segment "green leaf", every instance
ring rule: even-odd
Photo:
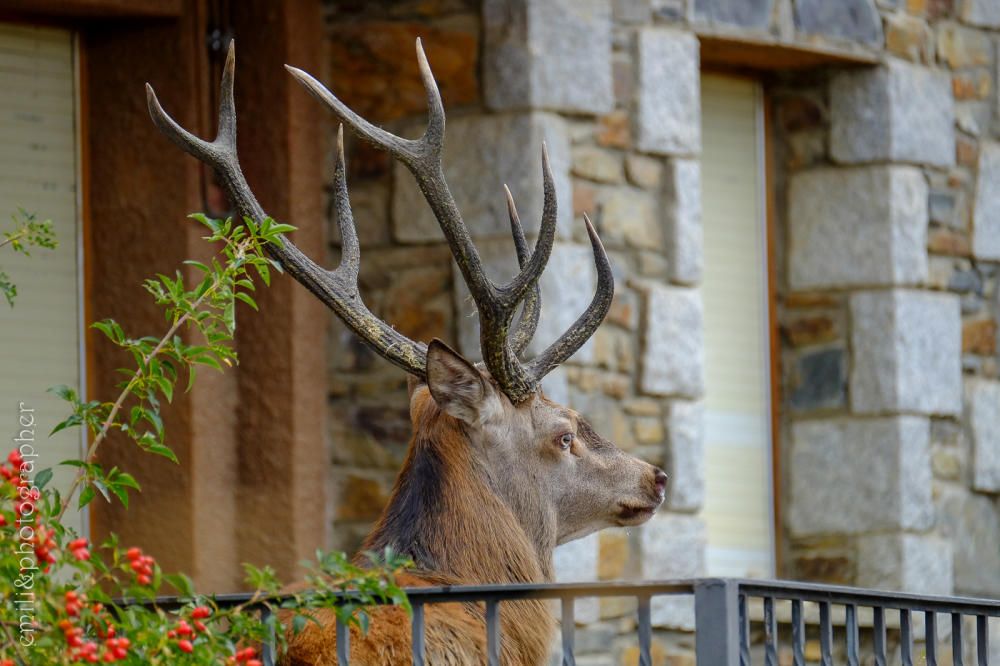
[[[273,234],[282,234],[291,232],[297,229],[295,226],[287,224],[276,223],[270,226],[269,231]]]
[[[79,414],[73,414],[66,419],[55,426],[49,435],[50,437],[63,430],[72,427],[80,426],[83,422],[83,417]]]
[[[182,263],[193,266],[206,273],[210,273],[210,268],[206,265],[204,263],[193,260],[186,260]]]
[[[58,385],[49,388],[47,391],[66,401],[75,403],[78,401],[76,391],[70,387],[65,385]]]
[[[183,574],[164,574],[162,578],[182,596],[187,597],[193,597],[195,594],[194,586],[190,578]]]
[[[95,479],[92,482],[93,486],[99,491],[106,501],[110,503],[110,498],[109,489],[105,482]]]
[[[78,507],[82,509],[86,506],[93,500],[96,495],[96,492],[93,487],[88,485],[82,490],[79,498],[79,502]]]
[[[256,303],[252,297],[248,294],[244,292],[235,292],[235,298],[239,299],[247,304],[256,311],[260,311]]]
[[[270,286],[270,272],[268,266],[265,264],[254,264],[255,269],[263,282],[264,282],[266,286]]]
[[[134,489],[137,491],[142,491],[140,486],[133,476],[125,472],[121,472],[116,476],[116,481],[119,485],[129,487]]]
[[[129,497],[126,489],[116,484],[112,484],[107,487],[119,500],[127,510],[129,504]]]
[[[146,450],[150,452],[167,458],[173,462],[179,464],[179,461],[174,452],[168,447],[166,445],[155,442],[143,447]]]
[[[34,485],[41,489],[50,481],[53,475],[53,470],[50,468],[46,468],[37,473],[34,478]]]

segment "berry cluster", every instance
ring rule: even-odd
[[[43,567],[43,571],[47,572],[52,564],[58,560],[55,554],[57,546],[53,538],[54,531],[40,524],[35,528],[33,537],[30,541],[34,544],[34,552],[39,565]]]
[[[67,547],[77,561],[82,561],[89,560],[91,556],[88,546],[88,542],[86,538],[79,538],[70,542]]]
[[[67,618],[61,620],[58,625],[62,632],[67,645],[67,655],[72,663],[111,663],[126,659],[129,655],[130,642],[128,638],[115,636],[116,628],[105,618],[104,607],[98,603],[90,606],[90,610],[95,617],[94,624],[97,628],[96,635],[104,641],[86,640],[84,627],[77,623],[87,602],[86,596],[73,590],[67,590],[64,595],[64,608]]]
[[[242,664],[245,666],[263,666],[262,661],[256,658],[256,650],[252,647],[247,647],[237,652],[233,656],[228,658],[226,662],[227,666],[238,664]]]
[[[136,575],[136,581],[141,585],[147,585],[151,584],[153,577],[153,567],[155,562],[152,556],[144,555],[139,547],[132,547],[126,551],[126,557],[128,560],[131,568]]]
[[[23,463],[23,458],[18,450],[14,449],[8,456],[7,461],[9,467],[5,464],[0,464],[0,476],[6,481],[14,482],[18,486],[17,480],[22,476],[20,470]]]
[[[168,638],[176,640],[178,648],[185,653],[191,653],[194,649],[194,645],[193,641],[199,633],[205,633],[209,630],[202,620],[207,619],[212,614],[212,610],[206,606],[197,606],[190,612],[191,624],[185,619],[178,620],[175,628],[168,631],[167,634]]]

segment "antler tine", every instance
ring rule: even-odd
[[[356,114],[315,78],[300,69],[286,65],[286,69],[315,97],[332,111],[337,117],[362,138],[385,150],[406,165],[414,176],[440,224],[469,289],[480,310],[491,308],[496,300],[496,287],[484,273],[480,257],[466,228],[443,175],[441,156],[443,148],[444,112],[439,92],[423,50],[419,37],[416,41],[417,57],[428,100],[429,123],[422,137],[417,140],[405,139],[381,129]]]
[[[374,125],[355,113],[330,92],[325,86],[303,70],[286,64],[285,69],[316,98],[330,109],[345,124],[361,137],[388,152],[408,165],[420,157],[420,141],[401,138]]]
[[[508,341],[510,325],[517,308],[537,281],[550,252],[555,226],[555,192],[550,171],[546,166],[545,215],[536,249],[519,275],[505,288],[498,288],[485,273],[480,256],[463,221],[443,173],[442,158],[445,117],[439,92],[419,39],[416,43],[417,58],[428,101],[429,123],[423,135],[419,140],[404,139],[376,127],[353,112],[316,79],[299,69],[287,66],[290,73],[349,127],[366,140],[384,149],[408,167],[429,204],[450,246],[452,253],[479,311],[481,328],[480,341],[484,361],[491,374],[512,401],[521,402],[535,391],[536,385],[518,360]],[[547,165],[547,157],[543,155],[543,164]]]
[[[333,196],[334,200],[338,226],[341,237],[341,263],[337,270],[342,272],[356,287],[360,266],[360,249],[356,230],[350,205],[346,179],[346,163],[344,153],[343,125],[339,125],[337,137],[337,159],[335,167]]]
[[[562,336],[553,343],[537,357],[527,364],[527,371],[537,382],[577,351],[593,334],[604,319],[610,308],[614,292],[614,277],[609,258],[588,216],[584,213],[584,219],[593,250],[597,273],[597,284],[595,296],[586,310]]]
[[[357,286],[359,250],[347,193],[342,136],[341,132],[338,148],[334,195],[339,224],[343,239],[343,254],[340,266],[334,272],[324,269],[305,255],[286,237],[281,244],[267,244],[268,251],[290,275],[308,289],[339,316],[351,330],[382,356],[399,367],[421,378],[426,376],[426,347],[407,338],[373,315],[360,299]],[[236,117],[233,92],[235,65],[235,42],[231,41],[222,78],[217,138],[211,142],[204,141],[184,129],[162,109],[151,86],[147,83],[147,101],[152,120],[166,136],[188,153],[212,167],[218,175],[226,191],[242,218],[249,218],[259,223],[267,217],[247,184],[239,164],[236,139]]]
[[[532,289],[525,298],[523,307],[517,327],[510,339],[510,344],[514,353],[519,356],[530,342],[536,330],[540,315],[541,297],[539,283],[536,281]],[[509,189],[505,183],[504,187],[511,226],[519,266],[522,270],[529,259],[527,244],[512,195]]]
[[[549,161],[546,145],[543,141],[542,148],[543,197],[543,209],[538,238],[530,261],[512,281],[498,290],[507,307],[515,307],[524,297],[528,289],[537,283],[549,259],[553,245],[557,222],[557,199],[553,175]]]

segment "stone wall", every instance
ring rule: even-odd
[[[410,136],[420,132],[423,98],[416,73],[412,39],[422,35],[449,113],[445,172],[489,270],[499,280],[515,272],[501,185],[509,184],[530,234],[541,206],[540,143],[547,142],[561,203],[556,246],[542,284],[543,316],[534,351],[556,338],[589,302],[595,277],[580,214],[590,213],[614,262],[618,290],[607,323],[545,386],[549,395],[582,411],[617,445],[665,468],[671,478],[666,509],[642,530],[604,532],[556,551],[560,579],[665,578],[703,574],[702,334],[701,277],[699,39],[752,50],[756,62],[786,58],[787,69],[757,73],[766,89],[775,166],[770,171],[780,349],[779,451],[782,576],[929,592],[1000,595],[1000,383],[997,366],[1000,260],[1000,124],[997,117],[999,11],[991,0],[555,0],[449,0],[362,3],[342,0],[327,5],[332,90],[369,118]],[[473,359],[478,355],[476,316],[434,221],[405,170],[356,142],[348,146],[350,190],[362,244],[362,287],[371,309],[412,338],[443,337]],[[352,550],[381,510],[410,435],[404,377],[353,339],[335,320],[329,337],[333,547]],[[582,643],[629,663],[635,659],[618,633],[632,623],[629,605],[607,600],[578,606]],[[690,635],[664,632],[658,645],[659,663],[689,663]],[[666,630],[691,628],[689,606],[655,606],[654,623]],[[827,64],[801,70],[788,49]],[[875,61],[866,67],[829,64],[838,59]]]

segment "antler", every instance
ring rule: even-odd
[[[288,273],[307,288],[342,319],[349,328],[383,357],[404,370],[423,377],[426,366],[426,346],[404,336],[371,313],[361,299],[357,283],[360,264],[359,245],[348,199],[342,129],[338,133],[338,152],[335,173],[334,197],[338,224],[342,237],[342,258],[339,266],[333,271],[324,269],[304,254],[286,237],[283,245],[269,244],[267,249]],[[231,41],[222,78],[217,136],[214,141],[208,142],[198,138],[180,126],[162,109],[151,86],[146,86],[148,107],[154,123],[170,139],[188,153],[211,166],[217,173],[241,218],[250,218],[259,223],[267,216],[250,189],[240,168],[236,145],[236,117],[233,93],[235,61],[235,44]]]
[[[530,256],[512,197],[507,190],[509,216],[521,272],[505,285],[497,285],[484,274],[481,258],[466,228],[443,175],[442,159],[445,119],[440,95],[418,38],[417,57],[428,101],[429,121],[423,136],[416,140],[404,139],[378,128],[354,113],[309,74],[286,65],[291,74],[361,137],[384,149],[409,168],[438,220],[479,311],[481,349],[485,365],[504,392],[517,404],[535,392],[542,377],[575,352],[593,333],[608,311],[613,293],[613,279],[608,258],[589,219],[585,219],[598,269],[598,288],[592,303],[572,327],[531,363],[523,364],[516,358],[534,335],[540,307],[539,279],[551,253],[556,227],[556,192],[547,153],[543,144],[543,211],[538,239]],[[390,362],[420,377],[426,376],[426,346],[407,338],[373,315],[361,300],[357,285],[360,254],[347,192],[341,128],[338,134],[338,159],[335,174],[334,200],[343,241],[342,259],[338,268],[330,272],[317,265],[285,238],[283,246],[271,245],[268,250],[294,277],[343,319],[348,327]],[[218,136],[209,143],[187,132],[162,110],[151,87],[147,84],[148,105],[154,122],[176,145],[214,168],[241,216],[259,221],[266,217],[240,170],[236,149],[236,122],[233,94],[235,47],[231,42],[222,81]],[[513,335],[509,329],[518,307],[523,302],[522,314]]]

